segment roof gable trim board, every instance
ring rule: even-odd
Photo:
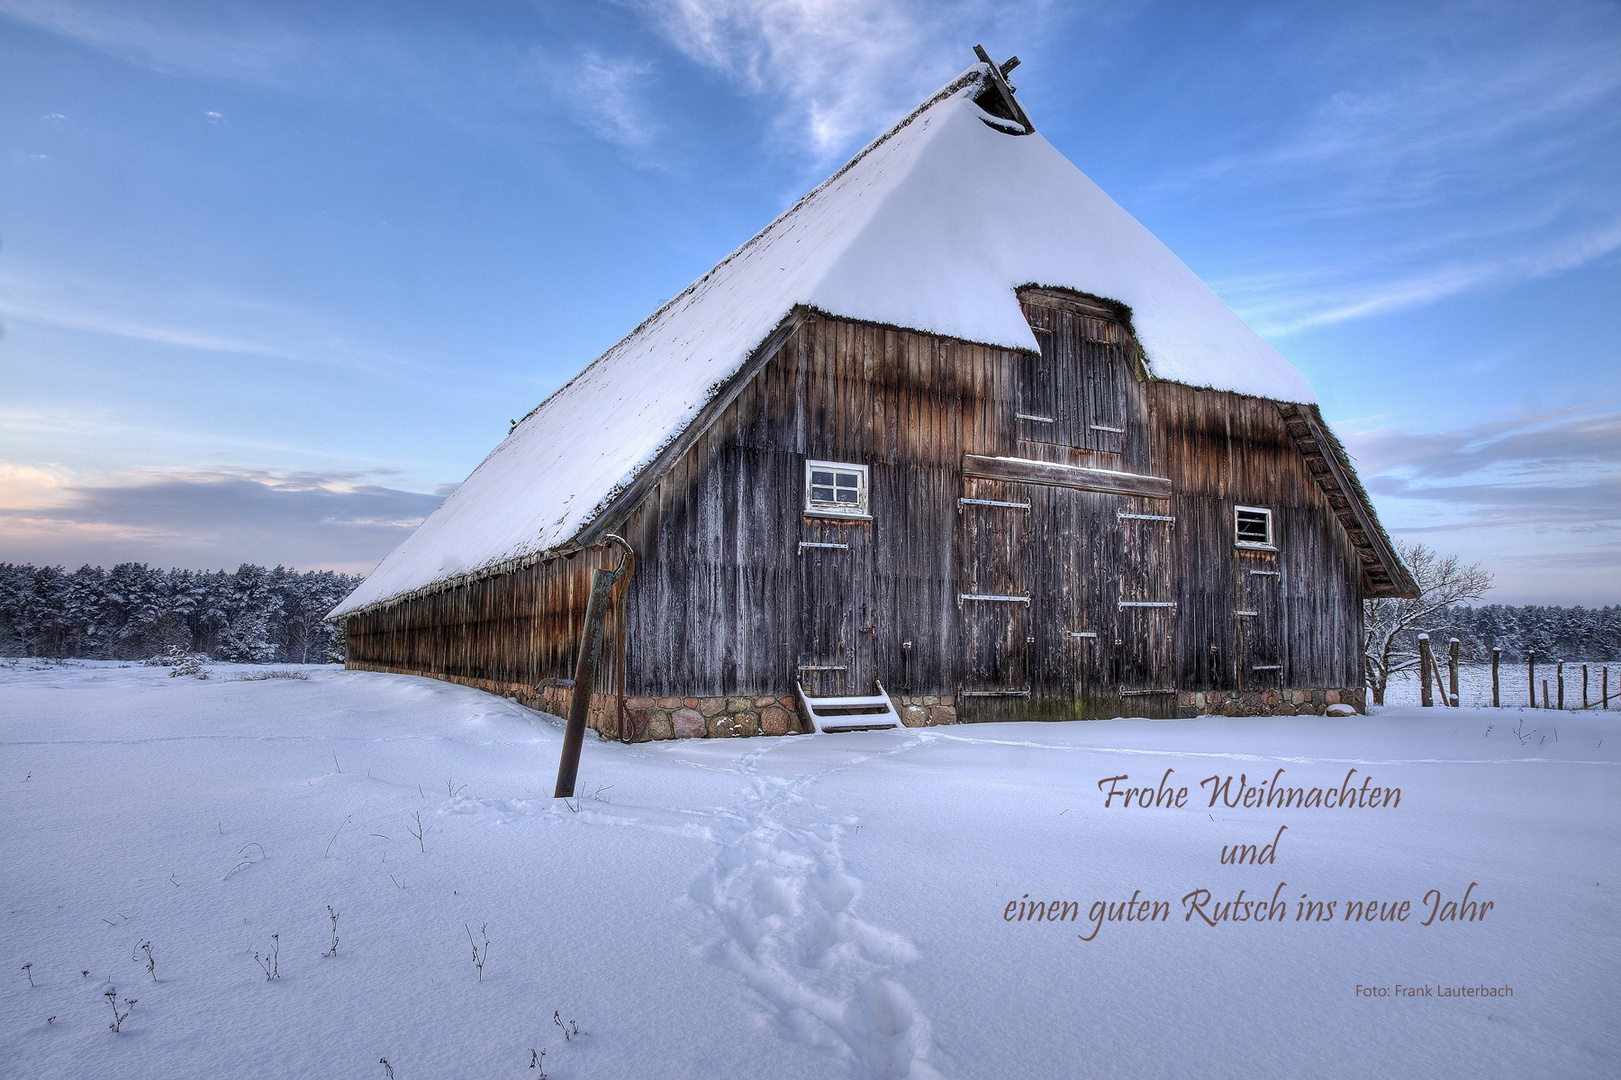
[[[594,545],[618,528],[673,466],[721,416],[812,313],[803,306],[796,306],[753,352],[741,368],[728,380],[715,388],[704,405],[691,421],[677,431],[659,452],[627,483],[610,494],[587,517],[573,541],[583,546]]]
[[[1419,592],[1416,582],[1376,516],[1369,496],[1352,467],[1344,447],[1322,419],[1318,406],[1281,403],[1277,406],[1315,481],[1329,499],[1330,505],[1358,552],[1366,594],[1372,598],[1385,597],[1416,598]]]

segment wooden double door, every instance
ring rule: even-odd
[[[1176,606],[1172,593],[1171,536],[1176,523],[1166,500],[1083,491],[1060,487],[966,478],[959,506],[959,606],[962,648],[959,717],[973,721],[1174,714],[1175,694],[1172,659]]]

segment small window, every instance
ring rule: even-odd
[[[818,515],[868,517],[868,471],[867,466],[814,461],[806,461],[806,512]]]
[[[1274,547],[1271,510],[1265,508],[1237,507],[1235,540],[1238,546],[1255,547]]]

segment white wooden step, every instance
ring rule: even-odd
[[[890,699],[879,682],[877,694],[868,696],[813,697],[806,694],[801,684],[796,684],[796,692],[803,715],[810,721],[815,731],[822,733],[836,733],[871,730],[883,730],[901,726],[901,720]]]

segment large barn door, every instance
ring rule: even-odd
[[[1281,575],[1276,552],[1239,549],[1236,554],[1236,605],[1235,612],[1238,662],[1237,685],[1240,690],[1259,690],[1276,689],[1283,685],[1280,614]]]
[[[959,717],[967,722],[1016,718],[1024,712],[1031,689],[1024,668],[1029,633],[1031,597],[1026,583],[1024,550],[1029,529],[1030,499],[1021,485],[965,477],[963,496],[959,502],[961,557],[958,601],[962,620],[962,639],[965,650]]]
[[[1119,587],[1116,616],[1115,649],[1122,714],[1131,715],[1165,716],[1174,715],[1175,685],[1172,651],[1176,610],[1171,572],[1171,535],[1176,523],[1165,500],[1141,498],[1122,498],[1115,514],[1120,542]]]
[[[809,697],[831,697],[870,694],[875,686],[875,631],[872,592],[872,524],[806,517],[803,524],[798,549],[801,588],[802,626],[797,675]]]

